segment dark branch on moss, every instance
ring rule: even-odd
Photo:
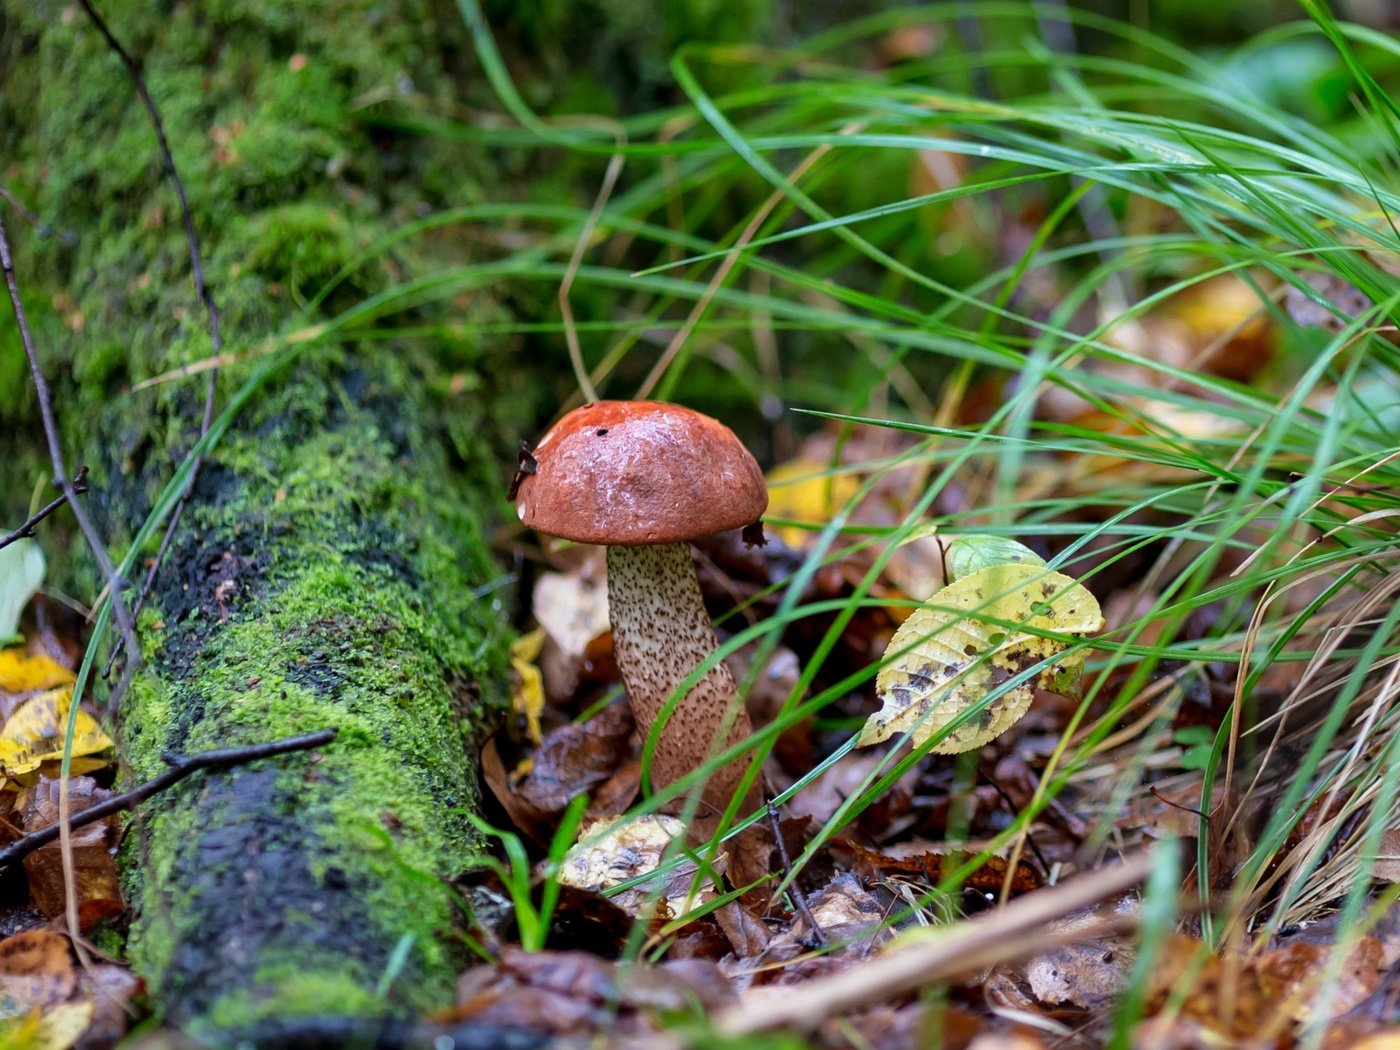
[[[224,749],[217,749],[185,755],[167,754],[163,756],[169,767],[166,771],[128,791],[99,803],[72,816],[68,822],[75,829],[121,811],[133,808],[151,796],[166,789],[199,769],[220,769],[286,753],[313,748],[331,742],[338,732],[335,727],[269,742]],[[60,822],[51,825],[22,837],[0,851],[0,871],[30,854],[60,837]]]
[[[34,536],[36,525],[65,504],[67,500],[65,495],[60,495],[33,514],[15,530],[0,539],[0,550],[21,539]],[[80,494],[87,491],[86,479],[88,467],[82,466],[72,480],[74,490]]]

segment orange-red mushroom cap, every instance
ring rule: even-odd
[[[766,509],[768,499],[763,474],[752,456],[729,428],[708,416],[680,406],[654,401],[602,401],[582,406],[559,420],[533,448],[533,472],[522,475],[517,492],[517,512],[522,523],[539,531],[581,543],[624,546],[676,543],[756,523]]]

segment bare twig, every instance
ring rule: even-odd
[[[51,391],[40,364],[37,350],[20,294],[11,251],[3,219],[0,219],[0,263],[30,370],[56,485],[62,493],[96,561],[109,590],[115,617],[124,642],[139,657],[133,619],[120,594],[125,586],[109,556],[101,536],[78,498],[79,491],[68,474],[53,404]]]
[[[66,496],[60,495],[31,516],[15,530],[4,537],[0,537],[0,550],[21,539],[34,536],[36,525],[66,503]],[[82,466],[72,480],[74,491],[80,494],[87,491],[86,479],[88,467]]]
[[[183,755],[164,755],[169,769],[128,791],[90,807],[69,818],[70,827],[75,829],[117,812],[133,808],[151,796],[167,788],[200,769],[220,769],[286,753],[308,749],[330,743],[336,735],[338,728],[329,728],[315,732],[268,742]],[[59,838],[60,824],[56,823],[26,835],[0,850],[0,871],[27,855]]]
[[[199,241],[185,188],[177,170],[159,111],[142,76],[139,63],[119,42],[89,0],[78,0],[85,13],[126,67],[134,88],[148,115],[156,136],[163,163],[177,196],[189,252],[197,300],[208,313],[212,352],[217,358],[222,348],[219,310],[205,280]],[[136,599],[133,612],[138,614],[150,592],[196,482],[202,462],[202,453],[196,455],[188,482],[170,517],[160,545]],[[208,380],[200,434],[201,439],[207,434],[213,418],[217,372],[211,371]],[[114,649],[103,672],[105,678],[109,673],[118,652]],[[128,642],[127,652],[134,651]]]
[[[767,812],[778,853],[783,866],[784,880],[789,883],[788,891],[799,913],[811,931],[811,940],[820,946],[826,946],[828,942],[825,932],[811,911],[805,894],[797,884],[796,879],[791,877],[792,863],[782,835],[778,811],[772,800],[766,800]]]

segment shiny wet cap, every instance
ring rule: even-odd
[[[601,401],[581,406],[558,421],[532,449],[517,488],[517,513],[522,523],[538,531],[582,543],[629,546],[685,542],[710,534],[753,525],[765,511],[769,497],[759,465],[731,430],[717,420],[681,406],[651,401]]]

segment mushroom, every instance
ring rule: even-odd
[[[717,649],[717,639],[702,598],[688,541],[713,533],[745,527],[747,538],[762,542],[758,520],[768,505],[765,481],[756,461],[730,429],[714,419],[683,407],[651,401],[598,401],[572,411],[556,423],[531,450],[523,448],[514,490],[520,521],[538,531],[582,543],[605,545],[614,652],[640,733],[650,736],[666,703],[683,680]],[[651,769],[653,784],[661,788],[698,768],[707,757],[744,739],[753,731],[727,666],[716,662],[685,695],[658,731]],[[703,823],[713,827],[713,818],[726,810],[747,764],[736,760],[716,771],[702,789]]]

